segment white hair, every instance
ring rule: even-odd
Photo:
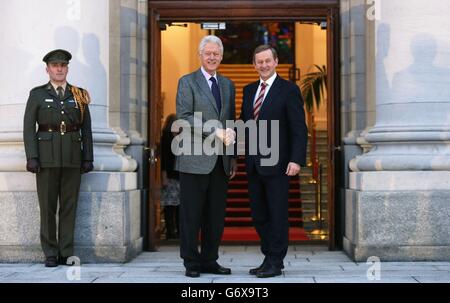
[[[222,55],[224,50],[224,48],[221,39],[214,35],[210,35],[203,37],[199,44],[199,48],[198,48],[200,56],[201,55],[203,51],[206,44],[211,43],[215,43],[219,46],[220,52]]]

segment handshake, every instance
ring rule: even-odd
[[[217,137],[226,145],[224,146],[228,146],[235,143],[236,134],[234,130],[230,128],[225,129],[221,129],[217,128],[215,132],[216,137]]]

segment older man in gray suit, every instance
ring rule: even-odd
[[[178,155],[175,167],[180,173],[180,253],[186,269],[186,277],[199,277],[200,273],[231,274],[231,269],[220,266],[217,262],[219,245],[223,233],[228,182],[235,174],[237,167],[235,159],[225,154],[213,153],[204,150],[204,146],[221,147],[220,150],[227,150],[226,146],[231,147],[234,142],[235,132],[225,126],[227,120],[235,120],[235,88],[233,82],[217,73],[223,54],[223,46],[221,41],[218,37],[210,35],[203,38],[199,45],[199,55],[202,67],[194,72],[184,76],[179,80],[176,104],[177,118],[188,122],[192,129],[189,133],[193,135],[188,145],[200,147],[200,152]],[[198,239],[199,231],[201,231],[201,251],[198,250]],[[211,128],[202,127],[207,120]]]

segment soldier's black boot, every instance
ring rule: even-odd
[[[45,263],[45,267],[57,267],[58,265],[58,261],[56,256],[50,256],[46,257]]]

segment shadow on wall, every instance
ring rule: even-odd
[[[424,124],[427,126],[434,125],[438,128],[447,127],[450,125],[450,115],[445,113],[445,110],[440,110],[439,105],[447,103],[450,97],[450,69],[439,66],[435,63],[437,56],[437,41],[431,34],[425,33],[416,34],[412,39],[410,45],[410,51],[414,61],[409,66],[393,75],[391,85],[389,82],[384,61],[389,55],[390,27],[386,24],[381,24],[378,29],[377,62],[380,62],[377,71],[377,116],[377,126],[384,126],[389,125],[395,127],[399,125],[398,120],[400,118],[413,125],[418,126]],[[389,107],[380,111],[380,105]],[[411,103],[417,103],[416,107],[411,107]],[[437,125],[444,121],[445,125]]]
[[[396,103],[421,102],[447,102],[450,95],[450,69],[445,68],[438,66],[434,63],[437,53],[437,40],[430,34],[422,33],[414,36],[411,42],[410,47],[411,53],[413,57],[413,63],[405,69],[395,74],[393,78],[391,89],[391,102]],[[432,86],[433,90],[428,89]]]
[[[69,71],[67,79],[70,84],[84,88],[88,90],[92,100],[90,107],[92,118],[92,124],[93,128],[103,128],[107,125],[99,125],[100,122],[106,123],[106,119],[99,119],[97,115],[101,115],[105,114],[104,109],[95,109],[99,106],[107,106],[107,79],[106,70],[100,59],[100,43],[98,37],[94,34],[87,33],[82,36],[73,28],[68,26],[64,26],[56,29],[54,35],[55,45],[55,49],[60,48],[69,51],[73,56],[69,65]],[[45,63],[42,62],[42,65],[36,66],[33,70],[33,75],[41,75],[45,82],[43,83],[36,83],[36,86],[41,85],[49,81],[48,76],[45,71]],[[53,49],[42,50],[42,58],[47,53]],[[84,63],[80,58],[80,44],[81,46],[81,53],[84,58]]]
[[[82,49],[86,64],[85,66],[85,70],[83,74],[83,80],[90,91],[91,97],[93,101],[93,108],[96,104],[99,105],[107,106],[107,78],[106,71],[101,61],[100,56],[101,51],[100,47],[100,43],[98,38],[95,34],[87,33],[82,36]],[[90,85],[93,88],[89,88]]]

